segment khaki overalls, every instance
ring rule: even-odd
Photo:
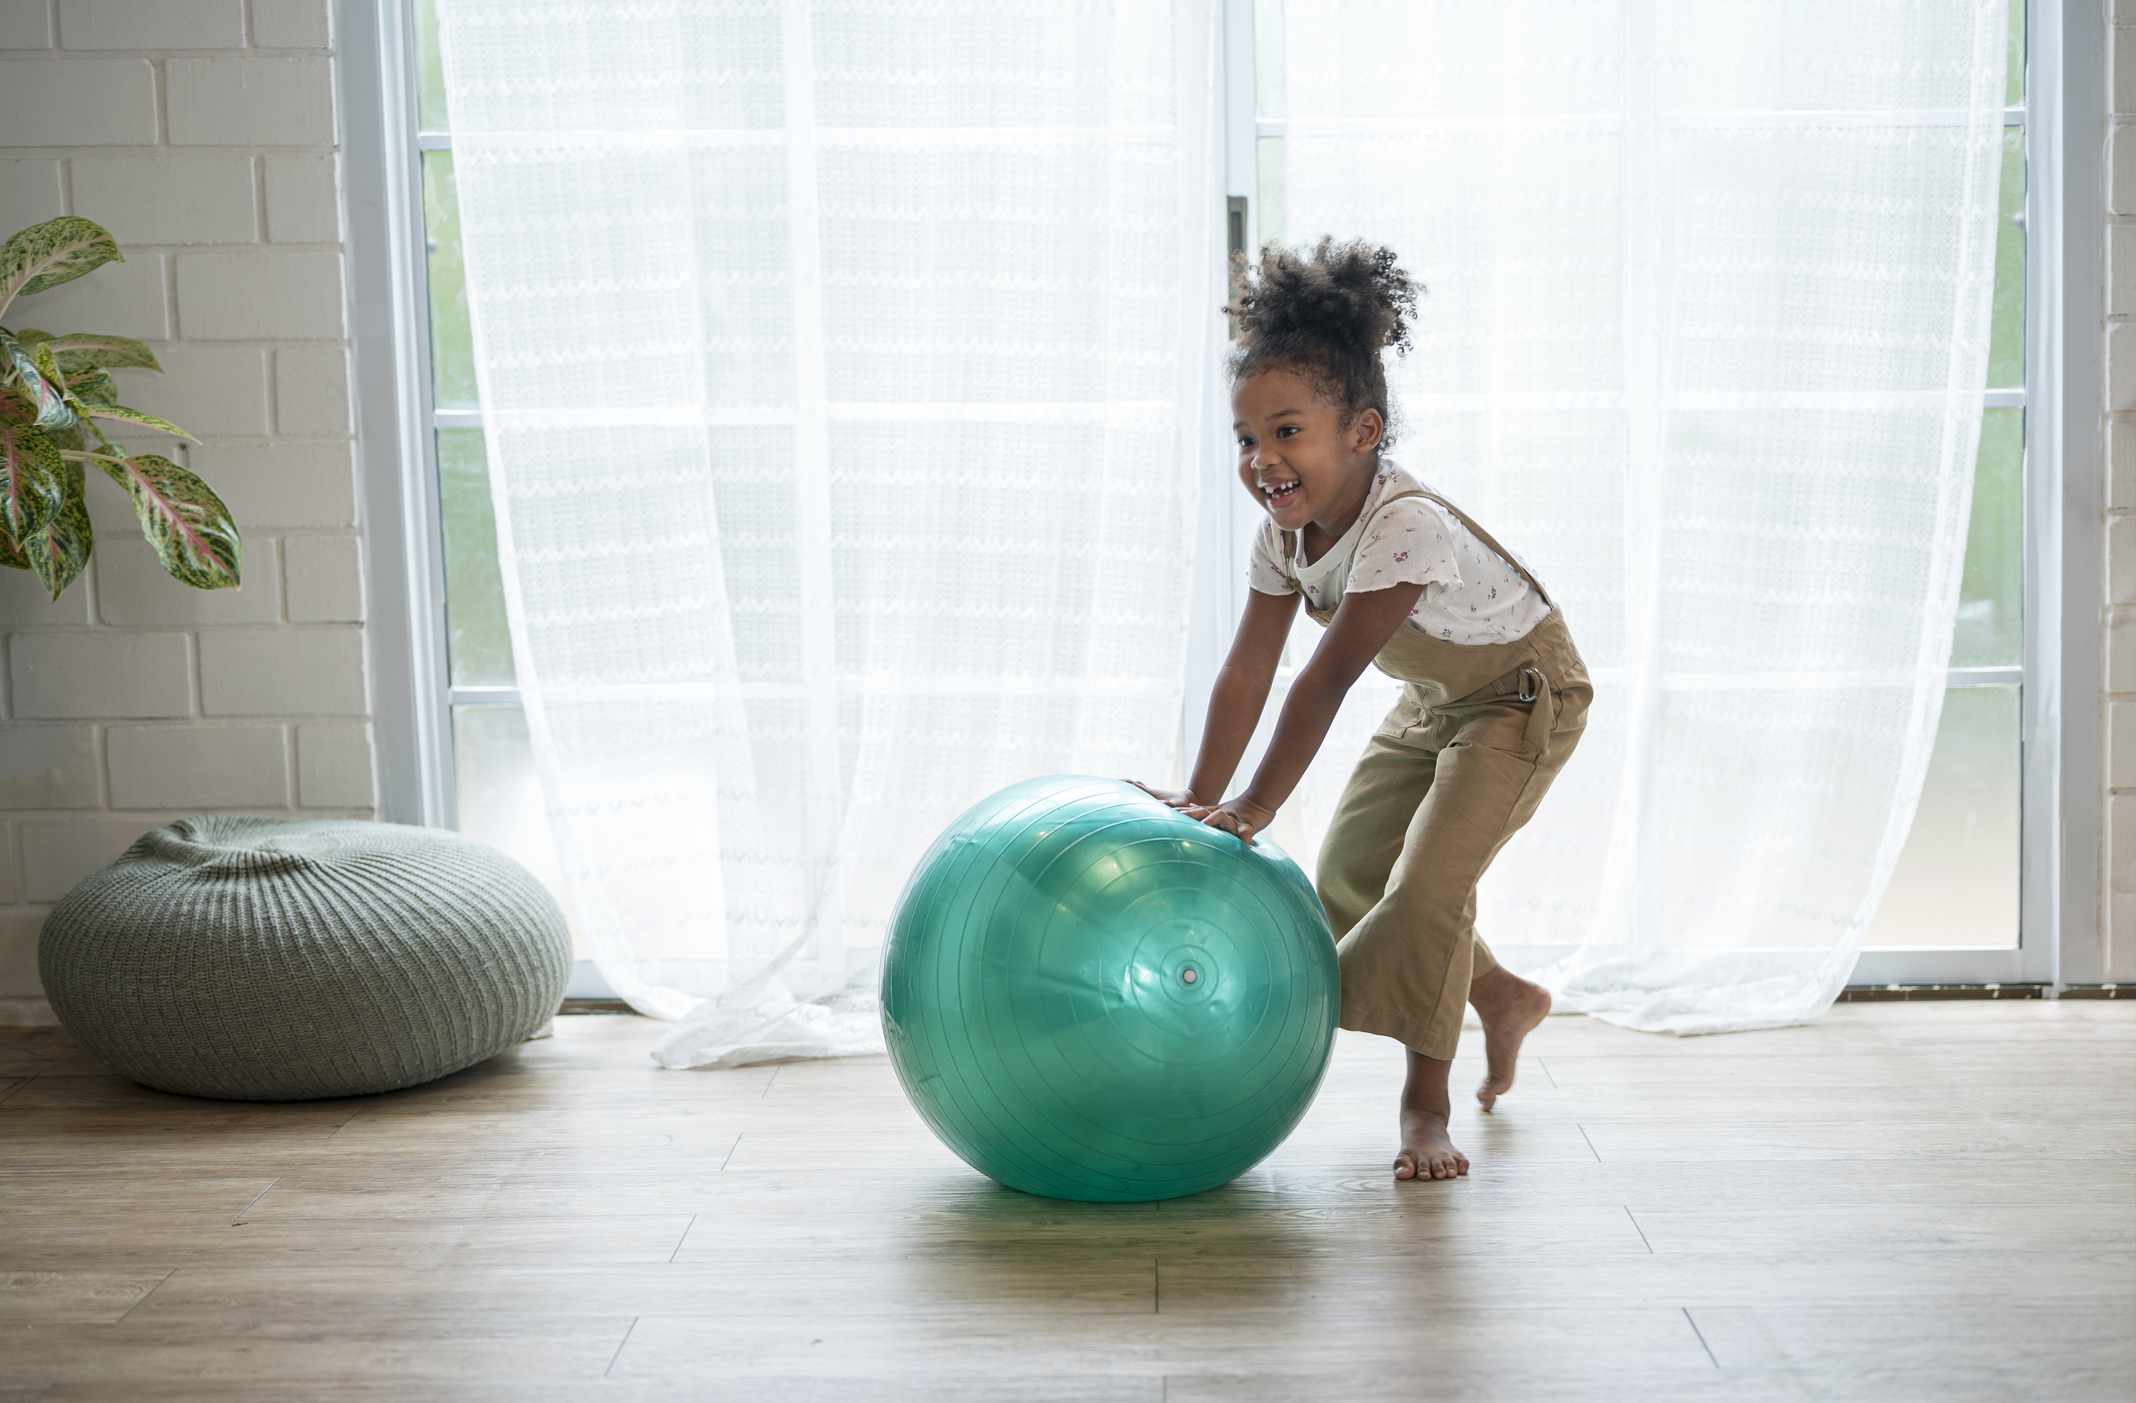
[[[1339,945],[1341,1026],[1392,1037],[1417,1053],[1440,1060],[1453,1059],[1472,977],[1496,964],[1473,928],[1478,881],[1501,847],[1527,821],[1582,736],[1593,688],[1560,610],[1530,573],[1473,520],[1436,493],[1414,490],[1389,495],[1374,510],[1405,496],[1425,496],[1448,510],[1537,590],[1551,610],[1525,637],[1506,644],[1471,645],[1435,639],[1406,621],[1375,657],[1378,669],[1406,683],[1400,698],[1369,741],[1341,796],[1321,848],[1316,885]],[[1307,613],[1324,627],[1334,615],[1306,603]],[[1292,534],[1282,533],[1286,559],[1294,548]]]

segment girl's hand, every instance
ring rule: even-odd
[[[1137,780],[1129,779],[1128,782],[1174,809],[1186,810],[1207,807],[1187,790],[1173,791],[1156,788]]]
[[[1233,833],[1249,845],[1253,845],[1253,835],[1266,829],[1273,820],[1276,811],[1240,795],[1213,807],[1198,805],[1187,810],[1190,816],[1199,818],[1206,824]]]

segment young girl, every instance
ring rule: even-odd
[[[1519,1044],[1550,1010],[1549,993],[1499,967],[1473,929],[1478,880],[1498,851],[1529,818],[1583,733],[1592,687],[1561,612],[1531,572],[1462,511],[1387,458],[1388,397],[1380,349],[1406,351],[1417,292],[1390,250],[1323,238],[1308,258],[1266,247],[1258,286],[1227,307],[1242,334],[1229,362],[1240,482],[1266,513],[1254,538],[1248,603],[1212,694],[1198,760],[1185,791],[1140,787],[1177,809],[1249,841],[1268,826],[1307,768],[1347,692],[1370,663],[1405,685],[1351,773],[1322,845],[1315,883],[1338,941],[1342,1027],[1390,1036],[1408,1048],[1395,1179],[1466,1175],[1470,1162],[1450,1141],[1448,1077],[1467,1001],[1476,1007],[1486,1035],[1487,1072],[1476,1094],[1486,1112],[1512,1086]],[[1256,726],[1299,601],[1326,633],[1293,684],[1261,766],[1242,792],[1222,798]]]

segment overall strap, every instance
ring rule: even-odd
[[[1498,555],[1530,585],[1551,609],[1556,607],[1549,593],[1527,567],[1511,552],[1499,544],[1494,537],[1477,522],[1448,499],[1421,487],[1415,495],[1422,495],[1444,507],[1489,549]]]

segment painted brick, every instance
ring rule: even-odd
[[[268,429],[267,353],[251,348],[186,347],[158,348],[162,373],[130,370],[117,372],[123,403],[174,421],[199,435],[264,435]]]
[[[52,46],[52,38],[48,0],[0,0],[0,49],[44,49]]]
[[[2136,225],[2110,225],[2107,230],[2108,256],[2108,315],[2129,315],[2136,312]]]
[[[342,347],[281,348],[275,352],[276,427],[283,434],[344,435],[350,431],[350,403],[346,352]]]
[[[141,59],[56,60],[42,57],[0,59],[0,130],[10,146],[42,146],[150,145],[158,140],[151,64]]]
[[[375,801],[372,762],[372,748],[369,727],[361,723],[309,723],[298,727],[298,802],[306,808],[371,808]]]
[[[145,340],[169,340],[170,326],[165,288],[165,257],[134,250],[124,252],[123,261],[107,263],[84,276],[54,288],[10,309],[10,324],[36,326],[56,333],[76,330],[118,334]]]
[[[264,48],[324,48],[330,44],[330,27],[327,0],[254,0],[254,44]]]
[[[2107,690],[2118,693],[2136,693],[2136,612],[2110,619],[2107,632]]]
[[[54,718],[183,716],[191,711],[190,661],[187,636],[180,633],[83,633],[18,634],[10,641],[9,656],[14,713],[17,717]]]
[[[2136,214],[2136,126],[2118,126],[2109,132],[2108,164],[2109,210],[2117,214]]]
[[[0,910],[0,998],[39,998],[44,994],[38,974],[37,950],[39,934],[49,908],[30,907]]]
[[[364,664],[361,633],[355,629],[213,629],[200,635],[203,710],[208,714],[234,716],[307,715],[359,716],[365,713]]]
[[[336,188],[336,160],[330,155],[274,155],[266,158],[266,181],[269,239],[278,243],[334,243],[340,241]]]
[[[101,754],[95,729],[86,725],[48,725],[17,722],[0,728],[0,806],[9,809],[96,808],[99,804]]]
[[[0,823],[0,905],[12,905],[22,899],[14,824]]]
[[[58,600],[51,599],[37,579],[25,570],[0,569],[0,631],[82,625],[89,622],[87,593],[78,580],[64,591]]]
[[[295,622],[359,622],[365,617],[359,541],[353,536],[305,536],[287,536],[282,544],[289,618]]]
[[[166,65],[171,142],[180,145],[331,146],[334,142],[332,69],[328,58],[269,58],[217,56],[170,59]]]
[[[2110,889],[2119,892],[2136,892],[2136,795],[2114,794],[2108,800],[2108,852]]]
[[[2109,785],[2118,789],[2136,789],[2136,700],[2110,702],[2107,707],[2108,721]]]
[[[152,157],[78,157],[73,164],[75,211],[104,225],[125,244],[252,243],[256,230],[255,197],[251,157],[237,153],[168,152]]]
[[[2110,412],[2136,411],[2136,323],[2117,323],[2109,326],[2107,336],[2108,408]]]
[[[59,0],[60,47],[71,49],[197,49],[238,47],[242,40],[242,0],[102,0]]]
[[[2108,505],[2111,509],[2126,510],[2136,509],[2136,421],[2116,420],[2111,422],[2109,431],[2108,490]]]
[[[342,255],[331,252],[258,252],[182,254],[176,257],[179,323],[186,339],[338,339],[344,333]]]
[[[2109,519],[2107,539],[2107,566],[2109,602],[2117,604],[2136,604],[2136,516],[2122,515]]]
[[[240,586],[230,589],[202,590],[177,582],[165,570],[151,547],[137,535],[99,543],[92,560],[97,580],[98,609],[105,624],[123,627],[272,622],[280,618],[276,590],[276,557],[273,538],[246,539]]]
[[[12,159],[0,161],[0,232],[0,238],[10,236],[18,229],[60,216],[65,210],[60,181],[60,165],[56,160]]]
[[[147,815],[115,815],[53,819],[25,819],[19,823],[25,892],[32,902],[57,902],[80,881],[118,858],[145,832],[169,820]]]
[[[189,464],[216,489],[243,530],[270,527],[353,527],[356,520],[354,464],[351,443],[284,440],[269,444],[210,444],[191,450]]]
[[[113,805],[128,808],[280,808],[286,805],[288,773],[283,728],[278,725],[121,726],[110,728],[107,739]]]
[[[2112,68],[2110,99],[2110,112],[2119,115],[2136,115],[2136,28],[2118,27],[2112,31],[2110,47]]]

